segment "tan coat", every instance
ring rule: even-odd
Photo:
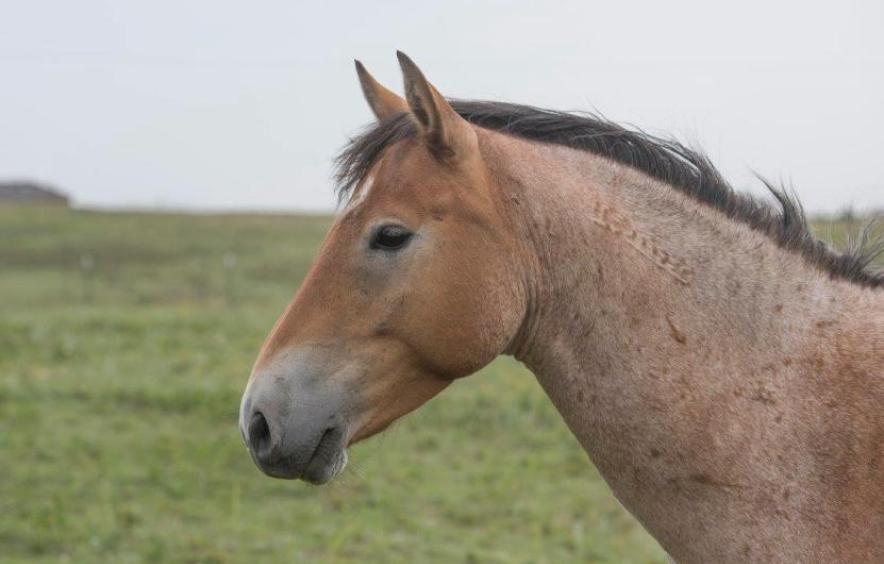
[[[409,112],[421,134],[388,147],[360,182],[332,230],[310,274],[266,341],[243,398],[240,427],[257,464],[271,475],[323,483],[346,464],[346,446],[374,434],[441,391],[453,379],[471,374],[501,354],[512,354],[531,369],[619,500],[678,562],[880,562],[884,557],[884,291],[839,278],[759,231],[635,169],[585,151],[529,141],[472,126],[459,116],[403,55],[406,100],[381,87],[358,65],[364,92],[379,120]]]

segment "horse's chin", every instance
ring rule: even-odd
[[[340,448],[327,456],[315,457],[308,465],[299,479],[314,485],[322,485],[330,481],[341,473],[347,465],[348,459],[348,451],[344,448]]]

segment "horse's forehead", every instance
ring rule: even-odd
[[[401,143],[390,147],[359,183],[347,206],[347,210],[358,208],[363,210],[395,204],[397,208],[404,207],[419,209],[433,206],[441,200],[448,200],[446,192],[456,187],[454,176],[446,172],[443,164],[439,163],[424,149],[418,144]]]
[[[371,192],[375,181],[375,176],[373,172],[369,172],[356,188],[354,192],[350,197],[345,209],[348,211],[355,209],[363,204]]]
[[[385,190],[395,191],[400,190],[407,190],[413,193],[421,193],[429,184],[438,184],[443,171],[442,165],[436,161],[420,143],[409,143],[405,142],[391,147],[378,164],[377,172]]]

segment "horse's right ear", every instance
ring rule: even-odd
[[[379,121],[386,119],[395,115],[407,112],[409,109],[405,100],[376,81],[368,72],[364,66],[360,61],[356,60],[355,63],[356,69],[364,96],[369,106]]]
[[[403,74],[406,98],[412,115],[431,151],[447,159],[458,158],[475,153],[477,140],[476,134],[468,122],[461,117],[448,102],[427,80],[415,63],[401,51],[396,51]]]

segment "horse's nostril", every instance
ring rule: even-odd
[[[270,446],[271,438],[269,426],[264,416],[260,411],[256,411],[252,416],[248,428],[249,442],[254,453],[260,457],[268,453]]]

